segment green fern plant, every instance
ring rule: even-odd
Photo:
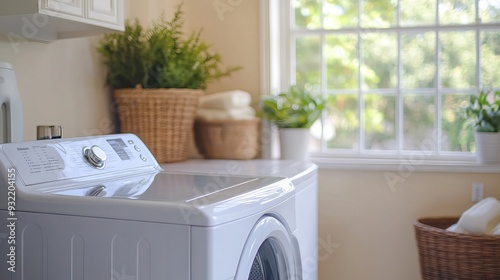
[[[144,88],[178,88],[205,89],[210,82],[230,75],[241,67],[222,67],[222,59],[220,54],[210,51],[210,45],[201,40],[202,30],[194,31],[188,37],[183,33],[184,15],[181,2],[176,8],[173,19],[169,21],[162,16],[153,22],[150,28],[145,29],[137,19],[132,22],[126,22],[124,33],[114,33],[106,34],[97,49],[104,58],[104,62],[108,69],[107,84],[116,89],[134,87],[139,84]]]

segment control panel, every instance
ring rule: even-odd
[[[127,172],[136,173],[161,170],[158,164],[143,142],[136,136],[132,134],[116,134],[102,136],[77,138],[55,139],[1,144],[0,149],[0,163],[6,168],[14,168],[20,180],[27,186],[69,179],[82,179],[89,176],[118,174]]]

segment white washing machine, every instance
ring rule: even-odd
[[[0,279],[49,280],[141,280],[150,279],[193,280],[302,279],[302,269],[297,227],[295,188],[291,181],[285,177],[231,175],[226,177],[180,173],[172,171],[163,171],[142,141],[131,133],[87,138],[59,139],[4,144],[0,146]]]
[[[184,162],[164,164],[161,165],[163,169],[180,173],[203,173],[207,174],[216,180],[222,180],[231,176],[247,175],[254,176],[265,176],[286,177],[290,179],[294,185],[296,190],[295,198],[296,210],[296,220],[297,230],[295,234],[298,240],[300,250],[302,270],[302,279],[307,280],[318,280],[318,211],[317,194],[318,183],[317,174],[317,166],[310,162],[283,160],[207,160],[193,159]]]

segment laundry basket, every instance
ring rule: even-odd
[[[260,119],[255,118],[248,120],[215,120],[211,121],[203,120],[196,120],[194,125],[195,141],[199,152],[207,159],[236,159],[243,160],[255,158],[258,154],[260,146]]]
[[[500,279],[500,236],[462,234],[445,231],[447,228],[457,222],[459,218],[447,218],[422,218],[414,223],[422,277],[425,280],[464,280],[468,279],[473,280],[489,280]]]

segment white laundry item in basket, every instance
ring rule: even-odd
[[[223,120],[246,120],[255,118],[255,111],[256,110],[249,106],[245,107],[224,110],[218,109],[213,109],[199,108],[197,111],[197,119],[208,121]]]
[[[457,233],[467,234],[467,232],[461,228],[456,224],[453,224],[453,225],[447,228],[446,231]]]
[[[481,200],[474,205],[463,213],[457,224],[458,227],[470,233],[475,234],[486,234],[492,231],[492,230],[500,221],[500,202],[496,198],[490,197]]]
[[[251,102],[251,95],[247,92],[240,90],[233,90],[231,91],[225,91],[207,95],[200,97],[198,103],[200,108],[223,109],[229,109],[249,106]]]
[[[499,235],[500,237],[500,223],[489,233],[492,235]]]

